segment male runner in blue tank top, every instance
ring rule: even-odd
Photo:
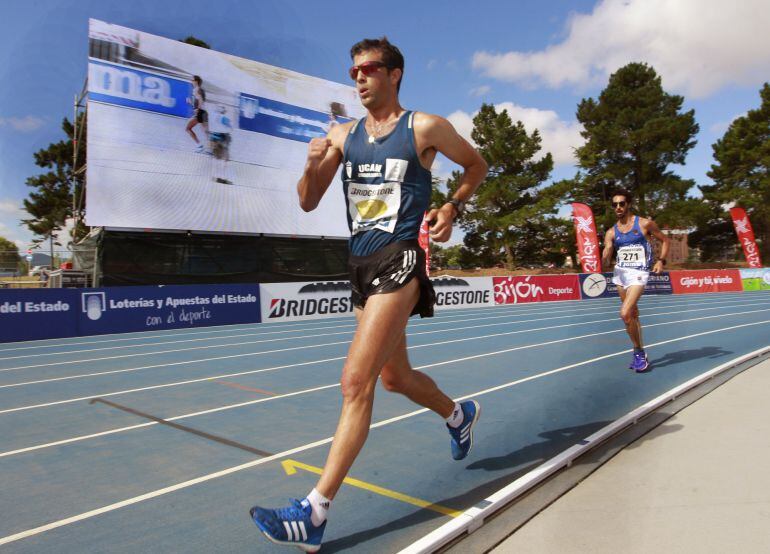
[[[253,507],[250,514],[266,537],[276,543],[297,546],[308,552],[318,551],[326,524],[326,515],[332,501],[364,443],[369,430],[376,382],[380,377],[386,390],[399,393],[446,418],[453,459],[465,459],[472,446],[474,425],[480,413],[479,404],[471,400],[458,404],[445,395],[428,376],[412,368],[407,356],[405,328],[410,315],[432,316],[435,294],[425,272],[425,256],[417,241],[420,224],[431,197],[431,167],[438,151],[465,169],[461,184],[450,202],[429,212],[432,239],[442,243],[450,238],[452,223],[487,174],[487,164],[474,148],[442,117],[404,110],[399,103],[398,95],[404,64],[400,51],[385,38],[363,40],[350,49],[354,66],[349,70],[368,115],[364,119],[331,127],[326,138],[311,140],[304,174],[298,184],[300,205],[306,212],[315,209],[341,165],[347,204],[351,254],[349,264],[353,300],[358,324],[342,373],[341,385],[343,404],[335,436],[319,482],[306,498],[280,510]]]
[[[649,363],[643,346],[642,331],[637,304],[648,280],[650,271],[657,274],[663,270],[669,249],[670,238],[662,233],[653,220],[639,217],[631,212],[632,194],[625,190],[617,190],[612,197],[611,204],[617,218],[617,223],[606,232],[603,254],[603,266],[608,268],[615,251],[616,261],[612,282],[617,285],[622,304],[620,314],[634,348],[633,360],[628,368],[642,373],[648,369]],[[653,236],[662,242],[661,257],[652,265],[652,246],[650,240]]]

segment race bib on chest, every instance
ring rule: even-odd
[[[368,230],[377,229],[393,233],[397,222],[401,199],[401,183],[385,183],[378,185],[371,185],[350,183],[348,187],[348,207],[352,222],[352,227],[351,231],[353,235]]]
[[[646,252],[643,245],[627,245],[619,248],[617,254],[617,265],[622,267],[637,268],[641,268],[646,266]]]
[[[390,233],[394,232],[398,219],[398,215],[401,204],[401,184],[405,177],[408,164],[407,160],[388,158],[385,162],[384,173],[380,164],[368,164],[362,165],[357,168],[356,176],[381,177],[385,182],[374,185],[349,182],[347,196],[348,207],[352,223],[351,233],[354,235],[361,232],[376,229]],[[370,175],[372,167],[377,171]]]

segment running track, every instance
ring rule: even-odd
[[[341,402],[338,377],[354,325],[352,317],[294,323],[233,326],[6,344],[0,345],[0,539],[3,552],[283,552],[259,535],[247,512],[252,504],[285,505],[289,497],[308,493],[327,454]],[[510,306],[441,312],[434,319],[412,319],[407,334],[413,365],[428,373],[455,399],[474,397],[483,405],[472,454],[461,463],[451,460],[448,435],[439,417],[378,388],[370,437],[333,505],[322,551],[396,552],[556,454],[644,402],[709,369],[770,343],[770,293],[755,293],[645,297],[641,303],[644,337],[654,369],[640,376],[628,370],[630,345],[618,316],[618,299]]]

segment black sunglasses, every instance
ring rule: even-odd
[[[625,207],[626,205],[626,201],[622,201],[618,202],[611,202],[611,204],[613,208],[618,207]]]

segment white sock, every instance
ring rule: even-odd
[[[314,488],[308,495],[307,498],[312,508],[311,519],[312,524],[317,527],[321,525],[326,520],[328,511],[330,508],[331,500],[325,497]]]
[[[463,423],[464,415],[461,407],[459,403],[455,403],[452,414],[446,419],[447,424],[452,428],[456,428]]]

